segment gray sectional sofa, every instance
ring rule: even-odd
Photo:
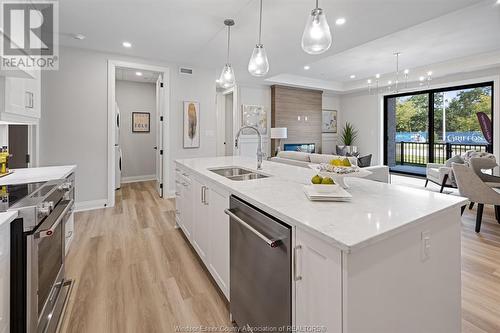
[[[306,167],[310,164],[329,163],[332,159],[347,158],[343,156],[300,152],[292,151],[280,151],[276,157],[272,157],[271,161],[302,167]],[[372,172],[373,173],[365,178],[368,179],[381,182],[388,183],[390,179],[389,174],[389,167],[382,165],[378,166],[371,166],[363,168]],[[357,165],[357,157],[347,157],[351,163],[353,165]]]

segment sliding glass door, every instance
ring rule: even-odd
[[[488,142],[489,136],[484,134],[480,122],[480,117],[487,117],[492,125],[493,109],[493,82],[473,85],[386,96],[384,100],[385,163],[394,172],[424,175],[426,163],[443,163],[449,158],[469,150],[482,151],[493,151],[492,142]],[[483,121],[483,126],[489,123]],[[492,138],[492,128],[489,129]]]

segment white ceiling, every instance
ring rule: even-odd
[[[115,72],[115,76],[117,80],[130,81],[139,82],[152,83],[156,83],[160,74],[161,73],[155,72],[142,70],[138,70],[130,68],[117,67]],[[137,72],[139,72],[143,75],[137,75]]]
[[[347,81],[346,76],[354,72],[361,78],[373,75],[374,71],[387,72],[393,70],[394,64],[391,54],[398,48],[402,53],[402,66],[414,67],[421,66],[426,62],[433,63],[499,48],[498,27],[500,15],[500,6],[494,8],[494,0],[320,0],[320,6],[325,10],[334,34],[334,44],[327,53],[317,56],[308,55],[301,50],[300,40],[307,16],[314,5],[314,0],[264,0],[263,42],[267,50],[271,68],[268,78],[281,74],[292,76],[306,76],[313,81],[325,81],[335,84]],[[235,18],[236,24],[232,30],[231,61],[235,67],[237,79],[241,82],[267,82],[262,79],[251,78],[246,69],[248,59],[257,38],[258,0],[65,0],[60,2],[60,42],[65,45],[176,63],[186,65],[221,68],[225,61],[226,35],[223,24],[224,17]],[[461,16],[463,20],[457,24],[456,19],[437,18],[478,3],[481,11],[474,7],[466,8]],[[346,17],[347,23],[339,28],[333,24],[337,17]],[[70,38],[73,33],[83,33],[87,38],[81,41]],[[134,45],[129,49],[123,48],[121,44],[125,39]],[[306,73],[301,68],[306,64],[311,64],[311,70]],[[441,19],[447,19],[445,24],[439,23]],[[466,15],[469,10],[473,15]]]
[[[343,83],[346,90],[360,84],[366,86],[366,79],[375,80],[375,74],[381,74],[381,84],[386,84],[388,80],[394,80],[396,69],[396,59],[393,54],[396,51],[401,52],[399,63],[401,73],[405,69],[410,69],[409,80],[418,80],[419,76],[425,76],[428,70],[433,71],[433,76],[437,77],[451,74],[447,63],[463,59],[467,61],[459,61],[460,65],[455,68],[456,71],[476,70],[479,65],[475,58],[481,59],[485,62],[488,54],[494,51],[500,51],[500,39],[498,35],[500,28],[500,6],[495,6],[495,1],[483,1],[483,2],[422,23],[311,63],[309,72],[300,68],[290,74],[325,81]],[[496,62],[488,65],[498,66],[500,62],[500,56]],[[281,81],[279,77],[268,79],[272,81]],[[355,79],[349,78],[352,74],[356,75]]]

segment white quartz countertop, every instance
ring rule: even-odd
[[[33,168],[11,169],[15,172],[6,176],[0,178],[0,185],[10,185],[27,183],[47,181],[52,180],[64,178],[71,174],[76,168],[76,165],[67,165],[65,166],[59,166],[41,167]]]
[[[0,215],[0,226],[1,228],[3,224],[12,222],[18,215],[18,212],[16,211],[9,211],[5,212],[1,212]]]
[[[201,158],[177,160],[178,165],[210,180],[226,190],[288,224],[307,230],[345,251],[350,252],[386,238],[422,221],[428,216],[447,209],[456,208],[466,203],[465,198],[397,185],[388,184],[356,178],[350,178],[345,181],[351,187],[346,190],[352,194],[352,200],[348,202],[313,202],[308,200],[303,191],[303,185],[310,184],[310,178],[315,174],[314,170],[264,160],[261,172],[272,177],[245,181],[233,181],[207,170],[215,167],[238,166],[256,170],[256,159],[238,156],[230,157]]]

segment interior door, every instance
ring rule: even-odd
[[[9,168],[13,169],[18,168],[27,168],[29,165],[29,142],[28,125],[8,125],[9,140],[8,138],[9,146],[9,151],[12,155],[9,159]]]
[[[164,95],[163,76],[161,73],[156,83],[156,108],[157,118],[156,141],[156,186],[160,197],[163,197],[163,152],[163,111]]]

